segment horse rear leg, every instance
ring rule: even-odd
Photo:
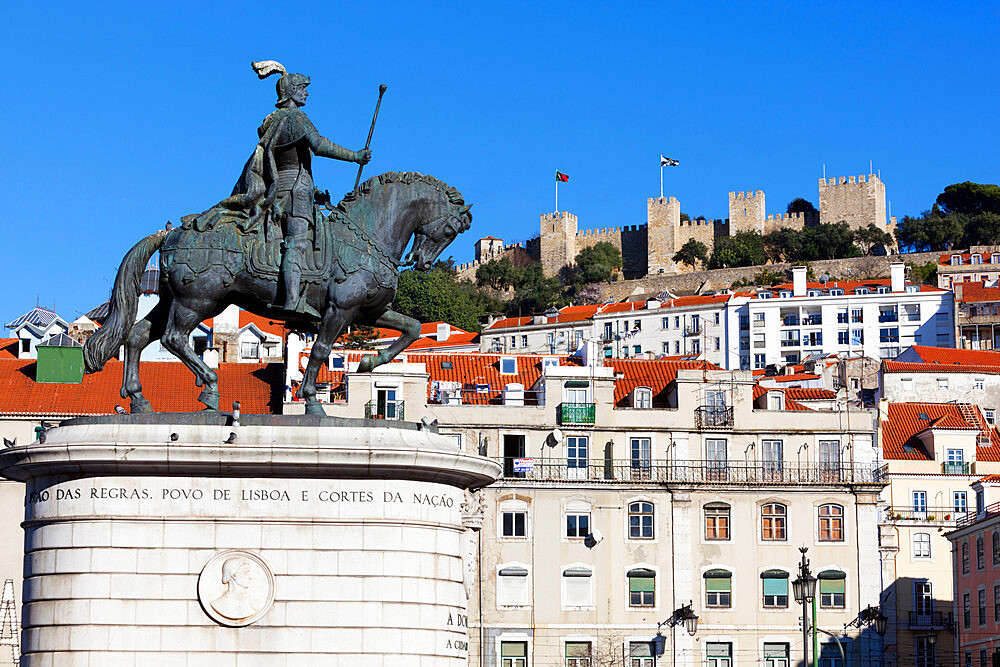
[[[122,397],[130,400],[130,413],[141,413],[152,412],[152,408],[149,402],[142,394],[142,389],[139,377],[139,364],[142,351],[154,340],[159,339],[163,334],[167,318],[168,308],[163,297],[147,315],[132,326],[126,338],[125,345],[125,360],[123,372],[123,385],[120,393]]]
[[[197,399],[210,410],[219,410],[219,398],[216,373],[203,362],[189,345],[189,336],[202,319],[202,314],[187,307],[174,300],[170,305],[167,321],[161,340],[165,348],[180,359],[195,376],[197,385],[205,387]]]
[[[352,320],[357,311],[357,307],[341,310],[330,302],[326,308],[319,332],[313,344],[308,363],[298,393],[300,399],[305,399],[305,414],[311,414],[322,415],[326,414],[321,404],[316,398],[316,388],[315,384],[319,369],[328,359],[333,344],[347,323]],[[286,364],[297,363],[297,360],[286,360]]]
[[[420,337],[421,324],[413,318],[391,310],[387,310],[375,320],[368,323],[373,326],[400,330],[402,335],[389,346],[375,355],[368,355],[363,358],[357,372],[369,372],[375,368],[390,361]]]

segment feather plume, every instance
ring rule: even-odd
[[[271,60],[266,60],[264,61],[255,61],[251,63],[254,70],[260,79],[264,79],[273,74],[278,73],[285,74],[287,71],[285,67],[277,61]]]

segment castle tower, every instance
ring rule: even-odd
[[[875,174],[864,175],[824,179],[819,179],[819,206],[821,223],[834,223],[844,220],[854,229],[865,227],[872,223],[891,232],[887,223],[885,185]]]
[[[680,225],[680,206],[678,200],[673,197],[647,198],[647,222],[648,248],[647,273],[651,275],[661,273],[672,273],[676,270],[672,257],[682,244],[679,240],[678,232]]]
[[[764,234],[765,210],[765,197],[762,189],[755,192],[750,191],[744,192],[729,192],[729,215],[730,225],[729,230],[731,235],[744,231],[754,231]]]
[[[549,276],[557,275],[562,267],[573,263],[577,254],[576,239],[578,224],[577,216],[565,211],[540,215],[540,248],[539,253],[544,275]]]
[[[492,236],[488,236],[478,240],[475,245],[475,260],[479,262],[486,262],[492,259],[501,253],[504,249],[503,240]]]

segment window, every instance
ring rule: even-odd
[[[962,568],[963,574],[969,574],[970,569],[969,566],[969,557],[968,542],[963,541],[961,549],[962,559]]]
[[[844,541],[843,524],[843,507],[836,504],[826,504],[819,507],[819,517],[818,524],[820,541]]]
[[[981,571],[985,569],[984,540],[982,536],[978,536],[976,540],[976,547],[977,569]]]
[[[528,571],[524,566],[511,565],[501,568],[498,573],[497,594],[497,606],[524,606],[528,604],[528,587],[527,583]]]
[[[948,390],[949,386],[948,377],[938,377],[936,381],[937,381],[937,386],[938,390]]]
[[[590,642],[566,642],[566,658],[565,667],[591,667],[591,646]]]
[[[988,649],[980,649],[979,654],[979,663],[980,667],[987,667],[988,661]]]
[[[669,355],[670,353],[670,345],[669,341],[664,341],[666,342],[662,342],[662,354],[665,355]]]
[[[708,540],[730,540],[730,506],[723,503],[711,503],[706,505],[704,509],[705,517],[705,538]]]
[[[829,291],[829,295],[832,296],[841,296],[844,294],[844,290],[840,288],[831,288]]]
[[[763,647],[764,667],[788,667],[790,663],[790,648],[788,644],[780,643],[765,643]]]
[[[899,342],[899,331],[898,327],[892,327],[888,328],[880,328],[880,343],[890,343]]]
[[[932,583],[927,580],[916,580],[914,583],[913,593],[914,599],[914,609],[915,613],[922,615],[932,614],[933,610],[933,602]]]
[[[241,344],[241,358],[246,359],[255,359],[259,358],[259,341],[243,341]]]
[[[754,354],[754,362],[753,366],[754,370],[764,369],[766,365],[766,354]]]
[[[967,493],[963,491],[953,493],[954,512],[963,514],[967,512]]]
[[[957,254],[951,256],[950,261],[951,265],[962,265],[962,256]]]
[[[652,407],[652,392],[651,388],[645,387],[638,387],[634,390],[633,407],[643,409],[647,409]]]
[[[587,479],[588,475],[588,438],[584,436],[571,436],[566,438],[567,446],[567,476],[572,479]]]
[[[987,622],[987,616],[986,593],[985,589],[980,588],[977,595],[978,601],[978,622],[980,626],[985,626]]]
[[[691,342],[691,354],[700,354],[701,350],[700,349],[700,339],[692,339]]]
[[[721,338],[719,337],[714,337],[714,348],[717,352],[721,350]]]
[[[674,320],[674,328],[676,329],[680,328],[680,317],[675,315]]]
[[[661,320],[661,329],[666,330],[670,329],[669,328],[669,317],[663,317]]]
[[[994,618],[994,622],[1000,622],[1000,585],[995,584],[993,588],[993,596]]]
[[[630,539],[652,539],[654,536],[653,517],[653,504],[649,502],[639,501],[630,504],[628,508],[628,527]]]
[[[922,518],[922,517],[926,516],[927,506],[927,495],[926,491],[912,491],[912,500],[913,512]]]
[[[978,265],[982,264],[982,256],[978,254],[973,254],[971,257],[971,261],[970,263],[974,265]]]
[[[655,594],[655,573],[651,570],[643,568],[638,568],[629,571],[627,576],[629,580],[629,605],[633,607],[650,607],[654,606]]]
[[[500,374],[517,375],[517,364],[516,357],[502,357],[500,361]]]
[[[527,335],[522,335],[521,338],[521,346],[523,347],[527,347],[528,343],[528,339]]]
[[[674,344],[674,354],[679,354],[680,352],[680,341],[675,339]]]
[[[501,536],[505,538],[526,538],[527,510],[527,505],[524,501],[508,500],[501,503]]]
[[[845,573],[835,570],[827,570],[819,573],[820,603],[821,607],[826,608],[845,608],[845,583],[846,577]]]
[[[859,323],[863,322],[863,309],[851,309],[851,323]]]
[[[652,646],[652,642],[630,642],[629,649],[630,667],[655,667],[656,658],[653,654]]]
[[[992,534],[992,541],[993,563],[995,565],[1000,564],[1000,532],[994,531]]]
[[[501,642],[501,663],[500,667],[527,667],[527,642]]]
[[[935,667],[934,652],[934,644],[931,643],[928,636],[918,636],[914,638],[914,667]]]
[[[762,514],[761,522],[762,536],[762,540],[775,541],[783,541],[787,539],[786,532],[786,506],[778,503],[770,503],[762,506],[761,510]]]
[[[974,378],[974,390],[980,391],[984,390],[984,378]]]
[[[970,593],[965,593],[963,596],[963,626],[967,629],[971,627],[971,598]]]
[[[913,558],[926,559],[932,558],[931,557],[930,533],[919,532],[913,534],[912,542],[913,554]]]
[[[511,348],[515,348],[516,346],[516,336],[511,336],[510,339],[510,344]]]
[[[577,507],[567,508],[566,519],[566,537],[571,538],[584,538],[589,535],[590,511],[582,511],[582,508]]]
[[[715,326],[720,324],[720,313],[715,311],[714,316],[714,322]]]
[[[705,444],[705,456],[706,476],[712,479],[722,480],[726,478],[727,460],[727,441],[724,439],[706,439]],[[720,410],[724,410],[719,403],[710,403],[708,404]]]
[[[838,345],[849,345],[849,334],[848,330],[841,330],[837,332],[838,341]]]
[[[707,570],[704,575],[706,595],[706,607],[730,608],[732,600],[731,587],[732,575],[731,571],[720,569]]]
[[[763,606],[769,608],[788,608],[788,583],[789,573],[779,570],[769,570],[761,573],[763,596]]]
[[[562,574],[563,586],[563,607],[588,607],[593,605],[592,594],[592,570],[585,567],[575,567],[564,570]]]
[[[912,378],[900,378],[900,388],[903,393],[909,394],[913,389],[913,382]]]
[[[763,333],[753,333],[753,348],[761,348],[766,347],[766,335]]]
[[[651,472],[651,438],[630,438],[630,452],[631,472],[633,479],[648,479]]]
[[[732,667],[732,645],[729,643],[713,643],[706,644],[706,663],[708,667]]]
[[[983,416],[987,423],[991,425],[995,425],[996,421],[994,409],[982,409]]]

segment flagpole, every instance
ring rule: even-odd
[[[660,177],[660,198],[662,199],[664,195],[663,192],[663,161],[661,156]]]
[[[557,177],[555,180],[555,211],[557,215],[559,210],[558,203],[558,186],[559,180]]]

